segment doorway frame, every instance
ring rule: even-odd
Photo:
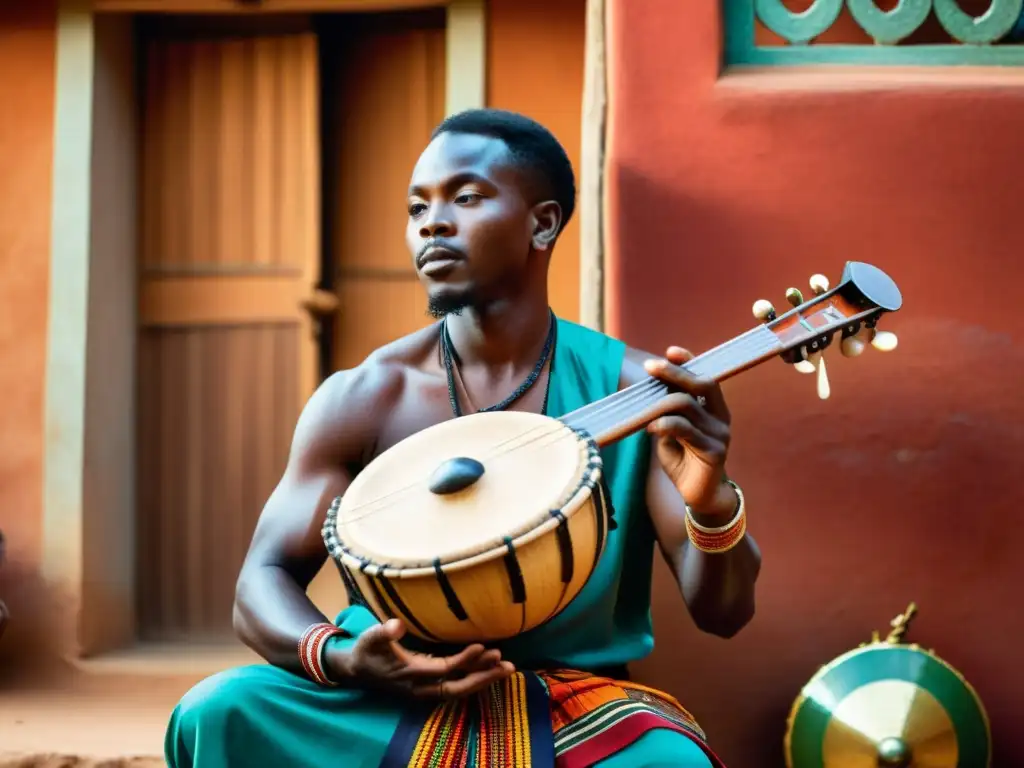
[[[71,659],[83,659],[136,646],[135,519],[135,407],[137,307],[137,151],[103,139],[113,124],[138,136],[138,124],[102,97],[104,85],[96,80],[100,70],[135,88],[136,55],[132,17],[144,12],[232,11],[232,5],[224,0],[58,0],[46,380],[44,404],[45,445],[42,523],[42,572],[58,597]],[[487,0],[281,0],[273,11],[235,6],[238,13],[411,9],[433,6],[446,8],[446,114],[486,105]],[[603,52],[597,90],[589,86],[583,99],[584,141],[596,149],[583,157],[581,198],[584,231],[602,231],[603,189],[588,180],[603,176]],[[593,298],[603,292],[601,239],[592,237],[581,259],[581,291],[592,303],[580,321],[601,328],[603,309]],[[123,204],[121,217],[91,205],[100,196]],[[595,28],[588,7],[587,67],[593,65],[590,50]],[[601,100],[599,127],[589,115],[586,101]]]

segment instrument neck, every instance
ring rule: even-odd
[[[658,379],[648,377],[639,382],[561,417],[562,421],[572,428],[585,430],[601,446],[612,443],[646,427],[650,423],[667,412],[666,397],[673,391]],[[720,382],[777,355],[783,348],[778,336],[765,326],[759,326],[687,361],[682,367],[696,377]]]

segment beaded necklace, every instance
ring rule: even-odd
[[[550,325],[548,334],[539,359],[534,368],[518,388],[508,397],[499,403],[480,409],[476,412],[485,412],[505,410],[524,395],[535,384],[552,353],[555,344],[557,323],[553,311],[549,310],[550,316]],[[449,399],[453,414],[457,417],[464,415],[458,400],[454,371],[459,362],[458,356],[448,332],[447,317],[441,322],[440,339],[441,352],[446,371]],[[549,377],[541,412],[545,412],[550,388],[550,375]]]

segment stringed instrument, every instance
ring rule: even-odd
[[[671,409],[668,386],[652,377],[558,418],[518,410],[477,413],[440,423],[408,437],[373,459],[354,479],[346,493],[332,502],[321,534],[350,594],[359,597],[382,622],[393,617],[402,619],[412,634],[434,643],[494,642],[520,634],[553,619],[575,598],[593,573],[614,523],[602,477],[601,448],[639,430]],[[895,335],[876,330],[879,317],[902,306],[900,290],[889,276],[869,263],[849,262],[834,289],[820,274],[811,278],[813,297],[806,301],[795,288],[786,293],[793,308],[779,316],[766,300],[754,303],[754,314],[763,323],[688,361],[683,367],[698,377],[723,381],[776,356],[805,371],[818,371],[820,397],[829,396],[822,354],[838,333],[844,355],[858,355],[868,343],[884,351],[895,347]]]

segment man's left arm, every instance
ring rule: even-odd
[[[734,636],[752,619],[755,608],[755,584],[762,564],[759,548],[749,533],[744,533],[736,544],[724,552],[706,552],[691,543],[686,524],[688,501],[693,522],[707,530],[733,526],[746,511],[740,509],[740,495],[727,479],[724,468],[730,441],[730,416],[719,386],[713,383],[697,381],[678,366],[690,356],[685,350],[671,348],[663,360],[631,349],[624,372],[624,384],[652,375],[665,381],[678,393],[673,396],[674,408],[647,428],[652,435],[651,456],[646,492],[646,502],[660,548],[677,579],[682,595],[695,624],[703,631],[722,637]],[[657,360],[658,364],[643,366],[646,360]]]
[[[755,583],[759,574],[761,559],[759,548],[750,534],[746,533],[736,546],[725,552],[712,554],[697,549],[689,540],[685,526],[686,502],[657,459],[657,448],[653,446],[647,485],[647,503],[660,548],[677,579],[685,602],[695,624],[703,631],[726,638],[734,636],[752,619],[755,609]],[[719,527],[731,519],[737,508],[738,499],[731,485],[723,482],[721,493],[723,513],[708,514],[694,509],[696,522],[710,528]]]

